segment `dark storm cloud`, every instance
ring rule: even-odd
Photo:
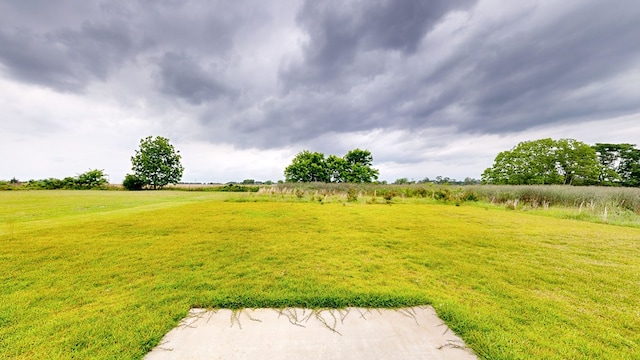
[[[81,1],[72,6],[70,2],[60,4],[48,1],[19,1],[0,4],[0,64],[8,75],[20,81],[46,86],[55,90],[81,92],[93,81],[105,81],[116,70],[128,61],[136,61],[138,66],[148,66],[148,58],[153,57],[155,52],[188,52],[197,57],[209,58],[223,55],[233,47],[234,34],[251,20],[260,23],[261,13],[243,2],[173,1],[152,2],[148,1]],[[163,75],[176,78],[182,74],[171,75],[164,71]],[[163,92],[167,88],[163,82]]]
[[[619,115],[640,109],[639,95],[632,93],[614,100],[605,93],[599,93],[594,97],[579,94],[580,90],[593,86],[602,86],[607,82],[636,68],[640,60],[640,21],[640,8],[632,1],[620,1],[606,2],[582,2],[570,12],[550,23],[523,29],[515,29],[508,27],[487,33],[479,33],[468,41],[467,56],[461,55],[453,68],[446,69],[445,74],[458,71],[469,72],[464,83],[450,84],[441,104],[434,104],[436,108],[452,104],[458,104],[474,116],[465,120],[461,119],[458,125],[461,129],[495,133],[519,131],[542,124],[568,122],[593,117]],[[421,118],[418,111],[413,119],[419,122]],[[428,87],[432,80],[427,78],[423,85]]]
[[[640,61],[640,8],[632,1],[619,0],[611,2],[583,1],[567,6],[530,6],[503,18],[488,20],[478,18],[472,2],[351,2],[341,6],[325,2],[306,2],[297,19],[308,35],[308,42],[304,44],[302,60],[281,70],[283,86],[282,101],[266,113],[270,123],[299,123],[290,129],[291,138],[310,139],[329,130],[343,132],[382,128],[415,131],[435,126],[451,126],[460,132],[481,133],[512,133],[545,124],[562,124],[601,117],[622,115],[640,111],[640,94],[623,90],[617,97],[608,92],[625,83],[616,79],[635,72]],[[430,43],[422,39],[453,10],[467,11],[470,21],[449,36],[461,36]],[[435,67],[420,64],[443,52],[452,53]],[[307,106],[292,102],[293,98],[313,99]],[[406,26],[400,19],[408,19]]]
[[[105,80],[113,69],[119,66],[134,53],[138,45],[132,36],[127,22],[111,17],[94,4],[83,4],[70,9],[69,3],[58,5],[50,2],[24,1],[11,4],[13,6],[2,5],[0,19],[0,62],[10,76],[21,81],[41,85],[62,91],[80,92],[92,81]],[[86,18],[78,15],[81,10]]]
[[[10,74],[15,78],[22,81],[43,85],[64,91],[78,91],[83,89],[88,82],[97,79],[104,80],[112,69],[121,64],[133,48],[132,40],[119,24],[95,24],[86,22],[77,30],[64,29],[43,34],[34,33],[28,30],[13,29],[8,31],[0,29],[0,60]]]
[[[178,53],[168,52],[162,57],[158,63],[160,69],[159,74],[162,92],[168,95],[176,96],[194,105],[198,105],[204,102],[213,101],[224,96],[234,96],[236,92],[218,79],[223,76],[222,72],[213,65],[205,67],[196,62],[193,58],[187,55]]]
[[[410,0],[390,1],[367,1],[331,2],[305,1],[299,10],[296,21],[308,38],[302,46],[302,59],[285,65],[280,70],[281,92],[261,108],[264,112],[263,127],[256,126],[254,122],[243,121],[235,129],[241,131],[235,135],[245,143],[262,146],[277,146],[293,142],[303,142],[327,134],[370,130],[378,128],[394,128],[398,122],[406,122],[407,115],[395,113],[393,109],[401,105],[405,91],[415,96],[415,88],[406,89],[405,79],[412,79],[412,75],[399,72],[397,67],[411,57],[420,56],[419,47],[424,37],[451,12],[471,7],[476,1],[416,1]]]
[[[282,77],[288,87],[293,88],[311,86],[315,87],[334,86],[331,81],[345,77],[357,81],[353,76],[374,76],[384,70],[383,66],[370,62],[366,64],[358,63],[362,54],[373,53],[377,51],[398,51],[404,56],[413,55],[423,37],[448,13],[456,9],[469,6],[475,2],[471,0],[377,0],[373,1],[306,1],[297,16],[298,23],[308,34],[309,39],[303,48],[304,57],[302,63],[294,64],[283,72]]]

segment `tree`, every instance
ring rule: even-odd
[[[568,185],[589,185],[597,183],[601,168],[598,159],[596,152],[591,146],[579,141],[571,139],[561,139],[556,142],[556,147],[554,153],[558,171],[563,179],[563,184]]]
[[[332,155],[325,159],[324,154],[317,152],[312,152],[305,150],[297,154],[290,165],[285,168],[284,174],[287,182],[371,182],[378,178],[378,170],[371,167],[373,158],[369,150],[365,150],[355,149],[350,151],[342,158]]]
[[[74,182],[76,188],[93,189],[104,188],[108,183],[107,176],[104,172],[104,170],[94,169],[95,170],[90,170],[82,174],[78,175]]]
[[[396,185],[404,185],[409,184],[411,183],[409,179],[405,177],[401,178],[399,178],[394,181],[393,184]]]
[[[499,184],[509,184],[513,185],[522,184],[556,184],[560,183],[560,177],[555,166],[553,150],[556,141],[549,138],[537,140],[521,142],[511,150],[500,152],[496,157],[493,166],[485,170],[482,176],[482,181],[486,183]]]
[[[136,151],[135,155],[131,157],[133,171],[135,176],[142,180],[145,186],[149,185],[154,189],[158,189],[163,187],[168,184],[177,184],[182,177],[184,169],[180,162],[181,158],[179,153],[169,141],[169,139],[159,136],[154,137],[149,136],[140,140],[140,149]]]
[[[345,172],[343,176],[346,182],[359,183],[369,183],[378,179],[379,170],[372,168],[373,156],[369,150],[354,149],[347,152],[343,159],[346,163]]]
[[[605,185],[640,186],[640,150],[635,148],[635,145],[626,143],[620,144],[596,143],[593,147],[597,154],[602,168],[599,178],[600,182]]]
[[[330,155],[325,161],[330,178],[330,182],[347,182],[346,176],[348,164],[346,160],[335,155]]]
[[[296,155],[289,166],[286,167],[284,173],[286,182],[329,182],[331,178],[323,153],[304,150]]]
[[[549,138],[521,142],[511,150],[501,152],[496,156],[493,166],[485,170],[482,175],[482,183],[519,185],[532,184],[590,184],[597,183],[600,169],[595,151],[589,146],[581,142],[571,139],[554,140]]]

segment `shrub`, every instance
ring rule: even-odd
[[[354,202],[358,200],[358,191],[354,188],[349,188],[347,192],[347,201],[352,202]]]
[[[448,188],[443,188],[434,192],[434,199],[437,200],[446,202],[447,201],[451,199],[451,194]]]
[[[123,187],[127,190],[135,191],[138,190],[142,190],[145,185],[145,183],[143,179],[133,174],[127,174],[123,182]]]
[[[463,201],[471,201],[475,202],[479,201],[478,195],[475,192],[471,191],[465,191],[462,198]]]
[[[260,188],[259,186],[248,186],[231,183],[230,183],[218,188],[215,188],[215,191],[228,192],[258,192]]]

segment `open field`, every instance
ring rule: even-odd
[[[426,200],[375,204],[311,201],[291,195],[273,198],[258,194],[226,194],[214,192],[0,191],[0,358],[141,358],[193,307],[395,307],[432,304],[440,316],[483,359],[632,359],[640,352],[640,229],[554,218],[484,206],[437,204]]]

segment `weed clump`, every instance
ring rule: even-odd
[[[349,188],[347,192],[347,201],[350,202],[356,202],[358,199],[358,191],[354,188]]]

